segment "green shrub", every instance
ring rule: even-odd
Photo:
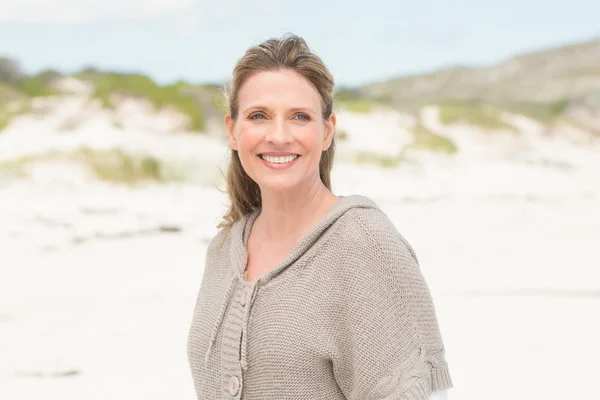
[[[489,105],[473,102],[457,102],[445,102],[438,104],[440,122],[444,124],[465,123],[474,125],[486,129],[496,130],[497,129],[515,130],[515,128],[502,120],[497,109]]]
[[[543,123],[553,123],[565,110],[570,102],[568,99],[564,99],[546,103],[516,102],[504,105],[503,108],[510,112],[523,115]]]
[[[213,107],[220,113],[224,115],[227,111],[227,107],[221,85],[215,84],[207,84],[205,85],[201,85],[201,88],[207,93],[210,98],[212,107]]]
[[[29,102],[28,102],[21,97],[7,97],[12,99],[10,108],[5,104],[0,101],[0,133],[4,130],[14,116],[28,111],[30,108]],[[0,83],[0,98],[1,96],[1,85]],[[7,98],[5,98],[7,103],[9,102]]]
[[[54,151],[39,155],[24,157],[20,159],[0,164],[0,169],[25,172],[28,165],[40,162],[65,161],[81,164],[88,168],[98,179],[109,182],[131,185],[146,181],[154,181],[158,182],[168,180],[161,162],[156,158],[148,156],[131,155],[119,149],[105,150],[96,150],[84,148],[71,152],[64,152]]]
[[[362,96],[360,94],[358,90],[342,88],[337,91],[334,96],[334,100],[336,104],[340,107],[348,110],[353,112],[362,113],[370,113],[373,109],[378,103],[376,100]]]
[[[0,82],[0,110],[5,105],[13,101],[22,99],[26,96],[14,87],[5,83]]]
[[[458,152],[457,146],[449,139],[431,132],[421,125],[417,125],[414,130],[414,141],[404,149],[406,150],[415,149],[431,150],[430,151],[452,155]]]
[[[186,84],[182,82],[178,82],[170,85],[162,86],[158,85],[150,78],[140,74],[106,73],[101,73],[90,71],[84,71],[79,74],[82,78],[90,80],[95,84],[95,91],[93,96],[101,100],[105,107],[112,108],[111,95],[116,93],[142,97],[146,98],[153,103],[156,107],[171,106],[175,108],[189,116],[191,120],[191,124],[190,129],[200,131],[204,130],[204,113],[202,109],[192,96],[185,95],[184,91]]]
[[[395,156],[385,155],[373,152],[360,152],[355,155],[355,162],[362,164],[367,164],[374,165],[385,168],[393,168],[399,165],[404,159],[401,155]]]
[[[36,76],[32,77],[27,77],[20,80],[15,84],[15,88],[26,95],[30,97],[38,97],[54,95],[56,92],[49,86],[44,77]]]
[[[24,77],[25,75],[18,62],[15,60],[5,57],[0,57],[0,82],[11,84],[13,84]]]
[[[102,180],[118,183],[133,184],[140,181],[163,181],[163,177],[161,165],[158,159],[148,156],[136,156],[128,154],[119,149],[102,151],[87,149],[83,149],[69,155],[69,159],[83,163],[90,168],[97,177]]]
[[[36,75],[36,78],[47,84],[48,84],[55,80],[56,79],[60,78],[63,76],[60,72],[53,69],[45,69]]]
[[[337,102],[339,106],[352,112],[368,114],[372,111],[375,105],[375,102],[368,100],[345,100]]]

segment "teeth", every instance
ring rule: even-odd
[[[261,157],[262,158],[268,162],[273,163],[279,163],[279,164],[283,163],[287,163],[293,161],[296,157],[297,159],[298,155],[294,155],[281,157],[273,157],[264,155],[260,155]]]

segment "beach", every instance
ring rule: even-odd
[[[187,334],[203,272],[206,249],[228,204],[218,172],[228,154],[223,140],[183,136],[171,138],[173,157],[203,168],[202,179],[191,182],[146,183],[133,187],[99,181],[67,163],[40,163],[27,178],[0,181],[0,296],[0,399],[195,399],[186,353]],[[537,148],[506,154],[475,152],[449,157],[423,155],[421,161],[390,168],[348,162],[347,151],[357,146],[342,146],[332,176],[333,190],[337,195],[361,194],[372,197],[414,248],[433,297],[455,387],[449,391],[449,399],[600,399],[600,387],[593,385],[600,348],[596,343],[600,333],[600,256],[595,246],[600,236],[600,155],[594,148],[542,141]],[[142,146],[167,159],[172,155],[157,136],[149,136]],[[138,144],[131,136],[112,136],[119,146]],[[70,146],[70,140],[95,146],[77,136],[77,130],[59,146]],[[12,130],[0,136],[0,145],[12,143]],[[4,160],[19,152],[3,149]],[[99,143],[108,149],[116,143]]]

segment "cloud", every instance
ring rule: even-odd
[[[158,25],[165,24],[172,32],[186,35],[199,33],[212,26],[223,24],[230,24],[237,18],[243,18],[278,14],[285,9],[288,0],[254,0],[250,2],[246,0],[221,0],[217,2],[209,0],[45,0],[24,0],[10,1],[0,7],[0,23],[8,26],[31,25],[57,26],[82,25],[96,22],[125,23],[133,21],[154,23]]]
[[[106,0],[99,1],[94,0],[21,0],[17,1],[6,1],[0,8],[0,22],[19,23],[42,23],[47,24],[84,23],[102,20],[145,20],[185,14],[194,10],[200,5],[198,1],[188,0]]]

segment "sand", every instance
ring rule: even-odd
[[[507,153],[475,152],[453,158],[423,156],[424,162],[388,169],[345,163],[337,164],[332,175],[336,194],[358,193],[373,197],[414,247],[434,298],[455,387],[449,393],[449,399],[600,399],[600,387],[595,384],[600,348],[596,340],[600,337],[600,257],[597,246],[600,236],[600,155],[592,148],[542,141],[534,148]],[[134,189],[98,182],[70,165],[43,166],[32,178],[0,181],[0,399],[195,399],[186,357],[187,333],[204,266],[205,251],[227,202],[223,194],[208,185],[190,184],[143,185]],[[214,152],[224,143],[182,136],[173,138],[173,157],[179,148],[191,158],[195,150],[215,171],[223,153]],[[0,137],[1,159],[43,150],[38,142],[27,150],[21,142],[12,153],[7,143],[16,143],[17,126]],[[70,137],[84,142],[84,127]],[[33,120],[19,122],[32,130]],[[152,148],[153,139],[147,139],[145,148]],[[169,154],[164,145],[155,149]],[[135,143],[122,138],[119,143]]]

